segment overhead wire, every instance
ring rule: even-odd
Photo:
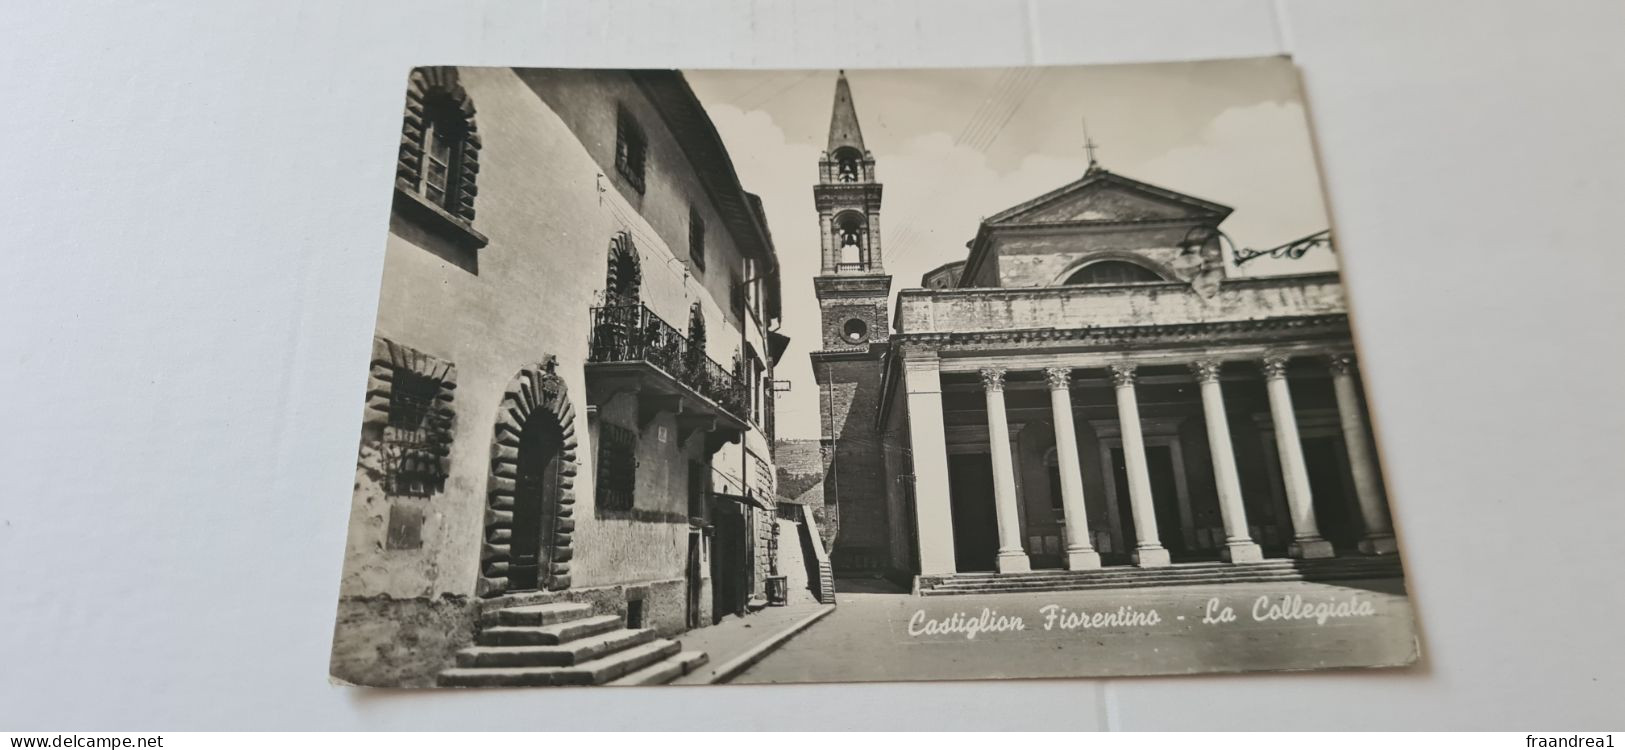
[[[1044,68],[1023,69],[1018,77],[1009,82],[1007,90],[1001,93],[1004,104],[988,111],[996,113],[974,128],[968,127],[962,131],[963,139],[958,145],[965,145],[982,154],[993,145],[1038,85],[1047,72]],[[920,236],[917,222],[909,221],[898,238],[889,243],[889,260],[895,262],[906,256],[916,245]],[[950,190],[953,183],[942,183],[922,205],[934,205],[942,194]]]

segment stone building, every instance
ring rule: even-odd
[[[780,315],[777,260],[759,200],[742,188],[718,133],[683,77],[675,72],[424,68],[410,74],[333,654],[334,676],[369,685],[506,684],[657,682],[688,670],[703,656],[681,652],[671,637],[761,600],[775,545],[772,377],[787,340],[770,330]]]
[[[1220,244],[1227,207],[1090,166],[1078,180],[982,220],[966,258],[927,272],[919,287],[899,291],[893,318],[880,306],[889,288],[875,228],[880,193],[843,80],[838,86],[829,155],[816,193],[826,238],[824,272],[815,279],[825,321],[824,350],[812,356],[824,393],[825,438],[835,445],[824,495],[841,510],[834,557],[914,577],[923,591],[988,590],[994,577],[1026,575],[1027,585],[1061,580],[1029,571],[1156,568],[1191,562],[1184,570],[1142,575],[1146,581],[1192,576],[1229,580],[1397,574],[1388,511],[1355,361],[1344,297],[1337,272],[1249,277],[1234,275]]]

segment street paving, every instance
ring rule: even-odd
[[[916,597],[875,581],[840,580],[836,611],[786,643],[732,682],[751,683],[1112,676],[1402,665],[1414,660],[1416,639],[1410,603],[1399,579],[1326,583],[1280,582],[1065,592]],[[1223,617],[1227,606],[1234,619]]]

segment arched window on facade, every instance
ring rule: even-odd
[[[634,305],[639,303],[641,279],[641,264],[637,251],[630,235],[625,232],[620,232],[611,240],[608,257],[605,291],[605,302],[607,306]]]
[[[1085,265],[1066,280],[1065,285],[1110,285],[1132,283],[1158,282],[1166,280],[1157,273],[1141,265],[1123,260],[1105,260]]]
[[[702,305],[698,302],[694,302],[691,306],[687,337],[687,347],[684,365],[691,375],[697,376],[701,375],[706,361],[707,334]]]
[[[867,221],[862,215],[854,212],[848,212],[837,218],[835,225],[838,248],[837,260],[840,270],[858,270],[867,269],[869,264]]]
[[[474,106],[459,81],[457,69],[449,67],[415,68],[409,79],[407,104],[397,170],[397,185],[404,190],[418,194],[456,219],[469,223],[473,222],[480,141],[474,121]]]

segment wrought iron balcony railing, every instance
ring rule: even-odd
[[[746,390],[740,380],[731,374],[645,305],[635,303],[597,307],[592,309],[592,330],[588,362],[597,363],[646,362],[744,421],[748,420]]]

